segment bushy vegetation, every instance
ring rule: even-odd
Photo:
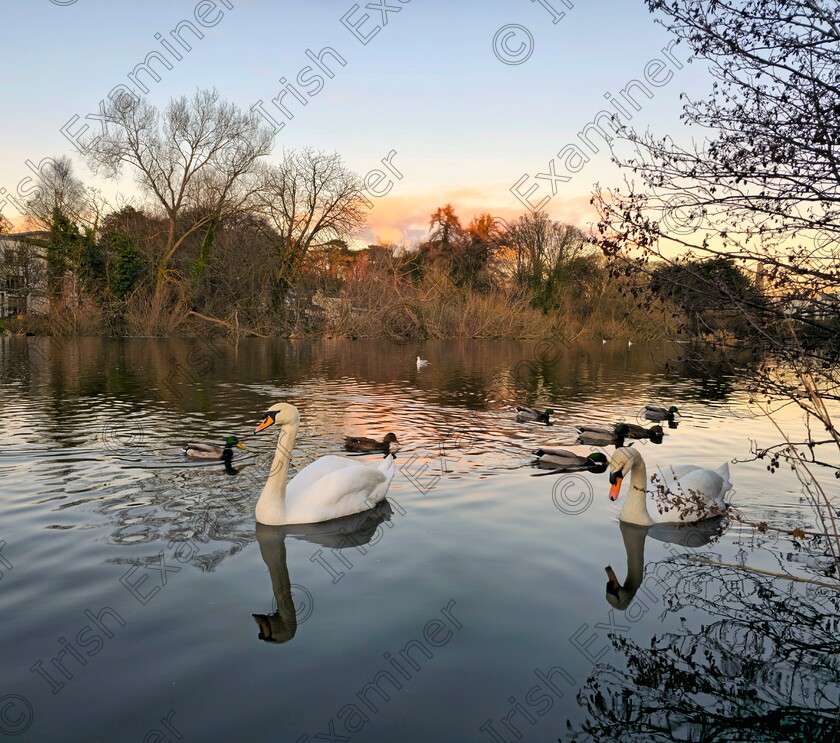
[[[370,205],[362,180],[338,156],[308,150],[286,151],[276,163],[267,162],[273,138],[257,118],[220,99],[216,91],[199,91],[192,99],[176,98],[162,111],[140,99],[109,110],[105,129],[87,149],[88,166],[108,178],[133,174],[142,194],[136,205],[108,208],[99,193],[80,182],[68,157],[58,158],[42,168],[40,183],[24,209],[43,229],[39,236],[29,237],[3,269],[18,276],[26,273],[26,285],[44,287],[50,301],[50,332],[128,335],[202,334],[209,332],[264,335],[336,335],[372,337],[392,334],[434,338],[541,337],[554,334],[644,338],[662,336],[668,323],[624,297],[611,282],[602,255],[576,226],[558,223],[542,212],[528,213],[509,223],[481,213],[464,222],[449,203],[430,214],[428,238],[414,245],[358,245]]]

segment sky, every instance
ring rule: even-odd
[[[591,126],[585,139],[578,136],[604,110],[622,113],[623,120],[663,136],[683,137],[680,92],[702,97],[711,87],[707,71],[649,15],[643,0],[359,0],[274,1],[268,0],[29,0],[4,6],[3,66],[0,129],[0,213],[20,226],[19,210],[5,197],[32,188],[26,179],[45,157],[72,155],[78,176],[101,189],[112,203],[137,191],[128,173],[119,181],[100,180],[89,171],[75,145],[98,130],[100,103],[120,84],[163,108],[170,98],[212,87],[245,110],[258,104],[278,129],[273,158],[287,148],[309,147],[339,154],[360,176],[380,169],[388,178],[370,178],[385,195],[374,195],[363,239],[407,243],[426,237],[430,213],[451,202],[464,223],[483,211],[508,221],[533,208],[543,208],[554,218],[586,227],[594,218],[588,202],[594,185],[621,186],[626,174],[610,162],[609,148]],[[305,106],[289,92],[282,101],[290,118],[272,103],[283,87],[281,77],[295,84]],[[129,75],[155,51],[166,61],[152,61],[160,81],[141,71],[132,80]],[[295,81],[308,65],[307,88]],[[322,69],[306,55],[317,56],[330,47],[321,60]],[[178,27],[182,44],[172,37]]]

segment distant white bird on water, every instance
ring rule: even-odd
[[[631,340],[628,340],[628,347],[631,347],[633,344]]]
[[[417,358],[416,362],[418,370],[420,368],[428,365],[428,360],[424,359],[421,359],[418,355]]]

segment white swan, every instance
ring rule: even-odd
[[[724,514],[728,508],[723,498],[730,487],[728,462],[713,471],[692,465],[680,465],[663,467],[653,478],[657,493],[646,491],[647,475],[645,463],[638,450],[628,447],[617,448],[611,458],[609,498],[614,501],[618,498],[622,481],[629,471],[631,475],[631,489],[619,516],[619,521],[645,526],[661,523],[684,523],[700,521]]]
[[[420,368],[428,365],[428,360],[424,359],[422,359],[418,356],[417,355],[416,364],[418,369]]]
[[[256,506],[256,518],[259,523],[270,525],[304,524],[321,522],[366,511],[385,499],[395,472],[394,456],[389,454],[378,468],[360,461],[332,455],[325,456],[309,464],[287,483],[288,469],[299,426],[299,414],[297,408],[289,404],[279,403],[269,408],[253,433],[257,433],[276,423],[280,428],[277,446],[270,473]]]

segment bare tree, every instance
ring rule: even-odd
[[[707,62],[714,83],[708,99],[687,102],[682,119],[705,138],[686,147],[669,137],[625,131],[614,154],[618,163],[635,172],[643,184],[629,183],[629,191],[599,191],[593,200],[600,213],[601,246],[618,271],[678,278],[718,298],[717,302],[739,312],[748,328],[740,339],[724,338],[716,351],[726,355],[743,348],[766,355],[747,382],[758,399],[797,404],[805,414],[806,440],[790,440],[783,430],[775,431],[781,443],[757,449],[756,456],[769,458],[772,472],[781,456],[799,475],[826,532],[834,536],[834,555],[840,566],[840,538],[834,505],[815,476],[821,466],[840,475],[840,434],[831,410],[840,400],[840,332],[840,31],[836,3],[831,0],[742,0],[733,3],[714,0],[646,0],[649,9],[660,14],[660,22]],[[755,291],[738,291],[704,266],[721,259],[731,260],[753,273]],[[662,271],[665,264],[677,265],[680,270]]]
[[[258,160],[270,152],[274,136],[256,117],[221,99],[219,93],[215,90],[198,90],[192,98],[181,97],[172,100],[162,113],[144,99],[132,99],[125,95],[112,104],[107,112],[106,132],[91,142],[86,153],[92,168],[111,177],[118,177],[126,165],[132,169],[141,188],[164,212],[168,229],[162,253],[157,258],[155,297],[159,298],[167,281],[173,278],[170,263],[188,238],[198,233],[211,231],[220,218],[246,208],[254,184],[251,178]]]
[[[366,222],[366,201],[362,179],[345,165],[337,153],[327,154],[307,149],[287,152],[279,164],[264,169],[259,201],[262,213],[279,234],[276,259],[273,297],[275,310],[279,309],[289,289],[299,277],[304,260],[310,248],[323,246],[335,240],[344,240],[357,234]]]
[[[583,233],[576,227],[551,220],[545,212],[528,213],[511,223],[503,239],[513,250],[516,257],[515,282],[521,287],[530,289],[538,300],[542,299],[547,307],[557,299],[557,291],[575,261],[586,254],[588,243]]]
[[[65,155],[58,158],[47,158],[41,165],[35,194],[25,204],[25,213],[45,229],[49,229],[58,212],[74,222],[78,221],[88,206],[89,196],[82,182],[74,175],[72,160]]]

